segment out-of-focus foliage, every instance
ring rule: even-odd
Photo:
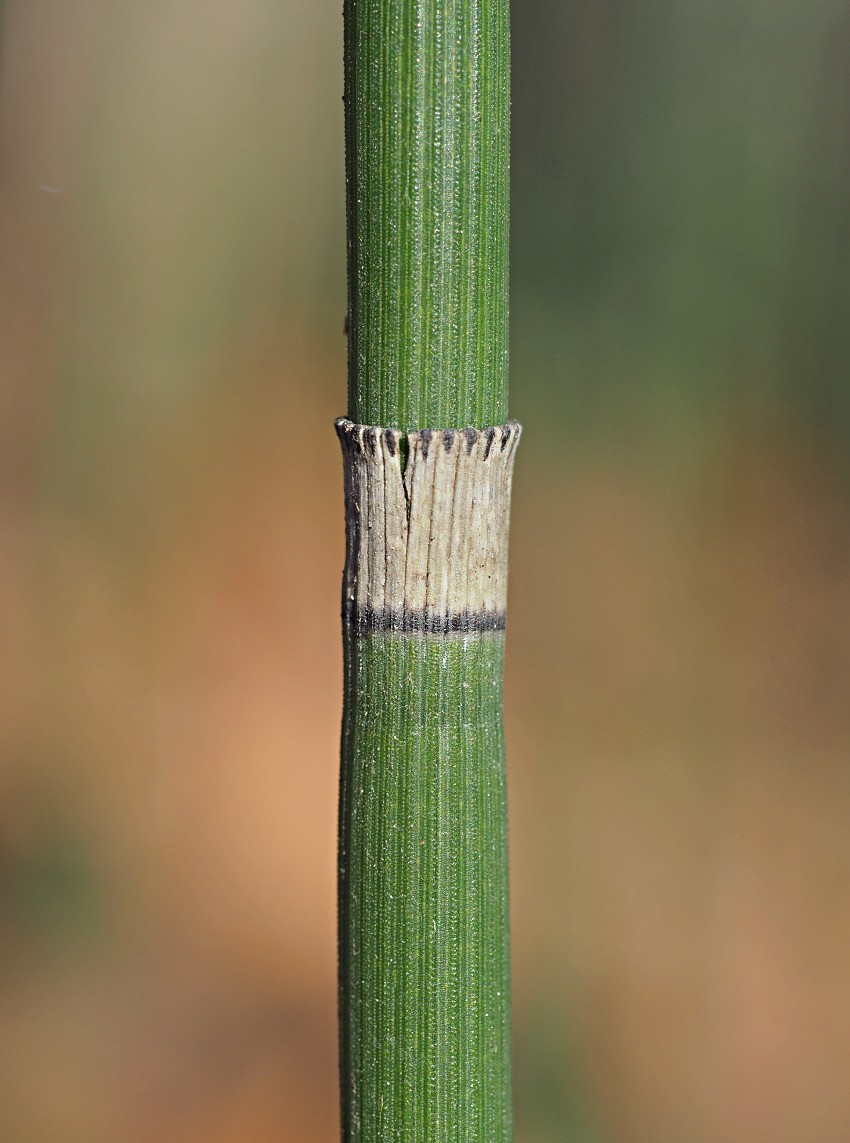
[[[291,0],[7,1],[0,8],[0,632],[0,1136],[9,1143],[217,1143],[336,1138],[334,884],[336,758],[341,686],[337,611],[342,542],[340,470],[331,423],[345,392],[341,24],[336,7]],[[527,426],[516,481],[507,687],[512,818],[518,1143],[838,1143],[850,1137],[850,782],[850,331],[850,88],[846,82],[847,5],[836,0],[580,1],[514,6],[513,411]]]

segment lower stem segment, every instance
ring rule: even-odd
[[[515,422],[480,430],[424,430],[407,434],[404,450],[399,430],[337,421],[344,460],[347,552],[343,586],[345,673],[339,853],[341,1050],[344,1143],[509,1143],[511,1137],[508,870],[502,693],[509,505],[514,454],[521,430]]]
[[[346,1143],[508,1143],[511,1137],[510,1058],[510,1000],[505,773],[502,716],[503,633],[495,632],[416,634],[388,632],[360,633],[349,627],[345,635],[346,677],[340,807],[340,975],[343,1136]]]

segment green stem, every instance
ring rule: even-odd
[[[438,623],[429,609],[409,613],[352,608],[353,593],[345,599],[345,679],[340,810],[340,1012],[343,1139],[348,1143],[508,1143],[512,1134],[506,805],[502,715],[503,633],[490,610],[482,623],[450,597]],[[349,418],[361,424],[413,430],[492,426],[507,419],[508,0],[345,0],[349,262]],[[368,574],[351,555],[371,527],[348,479],[349,584],[369,601]],[[447,436],[439,463],[453,464],[467,446]],[[428,439],[409,444],[427,471]],[[482,519],[470,517],[467,532],[480,527]],[[379,549],[388,562],[391,537]],[[483,438],[475,456],[490,455]],[[441,519],[435,507],[432,544]]]
[[[500,686],[504,639],[494,635],[470,635],[448,640],[410,636],[349,635],[346,734],[342,806],[341,964],[343,1032],[342,1076],[344,1139],[359,1143],[400,1140],[410,1143],[502,1143],[511,1137],[506,821]]]
[[[507,420],[508,328],[509,0],[345,0],[345,33],[349,262],[349,415],[351,421],[402,428],[485,426]]]

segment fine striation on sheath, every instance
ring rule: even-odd
[[[346,558],[343,586],[343,617],[348,629],[363,634],[382,632],[438,634],[503,631],[505,626],[510,502],[513,461],[522,426],[514,422],[486,429],[422,430],[406,434],[407,458],[402,470],[402,434],[398,430],[358,425],[342,418],[335,423],[342,447],[345,480]]]

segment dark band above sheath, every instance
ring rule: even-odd
[[[522,427],[516,422],[481,430],[423,430],[407,434],[407,461],[402,471],[402,435],[398,430],[358,425],[341,418],[335,424],[342,446],[345,477],[346,555],[343,590],[343,618],[349,628],[365,634],[380,631],[438,634],[504,630],[507,589],[507,563],[511,484],[514,456]]]

